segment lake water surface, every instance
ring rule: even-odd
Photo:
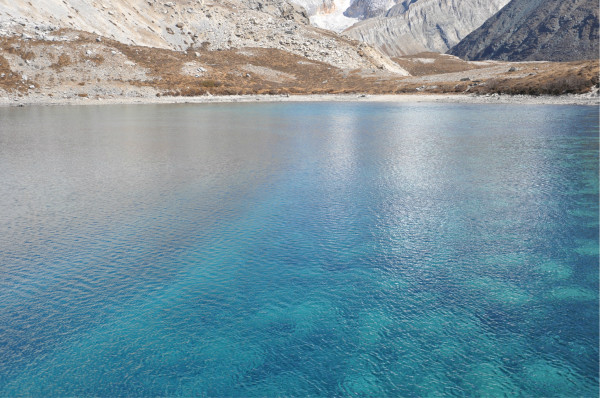
[[[361,103],[172,105],[0,108],[0,396],[563,396],[598,397],[598,147],[598,111],[596,107]]]

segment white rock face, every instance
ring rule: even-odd
[[[504,6],[510,0],[405,0],[395,5],[381,16],[364,20],[347,29],[344,33],[353,38],[369,44],[381,50],[391,56],[397,56],[427,51],[445,52],[482,24]]]

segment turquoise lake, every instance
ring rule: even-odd
[[[441,397],[450,396],[597,397],[599,393],[599,229],[598,182],[599,128],[597,107],[577,106],[357,103],[277,103],[269,104],[206,104],[0,108],[0,396],[153,396],[260,397],[290,396]]]

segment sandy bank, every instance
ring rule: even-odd
[[[260,102],[316,102],[323,101],[346,102],[383,102],[406,103],[460,103],[483,104],[540,104],[563,105],[600,105],[600,97],[596,94],[554,96],[490,95],[436,94],[379,95],[360,95],[356,94],[330,95],[317,94],[315,95],[292,95],[288,96],[276,95],[251,95],[176,97],[128,97],[106,98],[55,98],[44,96],[33,96],[12,98],[4,97],[0,98],[0,106],[40,106],[63,105],[142,104],[170,104],[193,103],[237,103]]]

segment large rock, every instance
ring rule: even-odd
[[[482,24],[491,16],[503,7],[510,0],[404,0],[394,6],[381,16],[364,20],[347,29],[344,33],[353,38],[369,44],[392,56],[406,55],[426,51],[445,52]]]
[[[537,60],[562,61],[585,59],[599,59],[599,43],[598,0],[512,0],[508,5],[451,49],[449,53],[470,60],[492,59],[518,61],[533,61]]]

